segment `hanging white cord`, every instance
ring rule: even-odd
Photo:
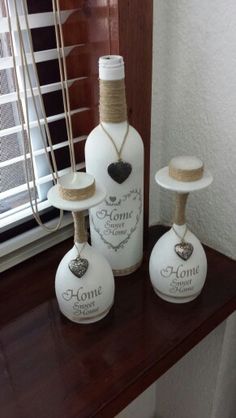
[[[34,196],[35,210],[33,204],[33,200],[31,192],[29,176],[28,169],[26,162],[26,150],[24,140],[23,141],[23,149],[25,161],[26,181],[29,194],[31,208],[34,216],[38,224],[48,231],[53,231],[57,230],[60,226],[62,221],[63,211],[60,211],[60,218],[58,224],[54,227],[50,228],[42,223],[39,213],[37,204],[36,185],[34,168],[33,163],[33,152],[31,142],[28,108],[27,93],[25,68],[28,77],[31,93],[33,100],[35,108],[37,120],[41,133],[46,154],[49,157],[47,153],[47,146],[45,143],[45,139],[44,134],[41,128],[38,112],[28,68],[22,35],[20,25],[17,7],[16,4],[16,0],[14,0],[15,13],[16,17],[17,30],[19,37],[20,51],[22,70],[23,76],[24,92],[24,96],[26,112],[26,120],[29,148],[31,166],[33,187],[34,192]],[[6,5],[7,15],[12,53],[13,60],[17,94],[18,101],[21,108],[20,116],[22,128],[22,136],[24,131],[24,119],[22,113],[22,105],[19,86],[16,69],[16,63],[13,39],[12,36],[12,30],[8,3],[6,0]],[[57,173],[57,167],[55,171],[56,175],[56,179],[53,172],[53,177],[54,183],[58,176]],[[49,158],[49,167],[52,172],[51,164]],[[51,151],[52,147],[51,144],[49,144]],[[31,51],[31,52],[33,56],[33,51]]]
[[[25,77],[25,71],[26,71],[32,97],[37,120],[38,126],[40,130],[42,140],[45,153],[48,160],[50,170],[53,178],[54,184],[55,184],[58,177],[57,169],[52,142],[48,139],[52,156],[53,165],[53,169],[52,169],[49,155],[47,151],[47,144],[45,140],[45,134],[42,128],[38,111],[37,105],[35,99],[34,93],[28,66],[27,62],[25,49],[21,31],[19,24],[19,19],[17,14],[17,24],[18,32],[20,43],[20,52],[22,51],[24,62],[22,65],[23,76]],[[39,82],[37,86],[38,87],[40,102],[42,108],[45,126],[49,132],[45,110],[44,105],[42,106],[43,101],[41,95],[40,96],[41,91],[39,87]],[[34,53],[32,48],[30,51],[31,53],[32,61],[34,61]],[[36,64],[34,70],[36,76],[37,72]],[[27,32],[28,38],[29,38],[30,32],[31,31]],[[27,96],[23,95],[26,102]],[[25,15],[25,21],[28,19]],[[27,21],[26,24],[27,27]],[[22,64],[22,59],[21,62]],[[31,145],[31,140],[30,143]]]
[[[34,53],[32,37],[28,19],[28,9],[27,5],[26,0],[22,0],[24,12],[25,21],[27,30],[28,40],[29,38],[30,54],[31,54],[35,77],[38,91],[38,95],[40,102],[42,112],[43,116],[46,133],[51,154],[52,160],[53,170],[50,163],[50,158],[49,161],[49,165],[51,173],[55,184],[58,179],[58,172],[56,160],[51,137],[50,130],[48,125],[46,113],[44,103],[42,96],[41,88],[38,75]],[[37,120],[39,124],[42,137],[44,139],[44,137],[41,125],[39,122],[39,119],[36,105],[34,96],[33,94],[33,99],[35,108],[37,113]],[[47,145],[44,140],[43,143],[46,155],[49,157],[47,150]],[[29,80],[31,87],[31,95],[33,91],[32,85],[29,74],[27,71]]]
[[[33,161],[33,153],[32,146],[30,129],[29,122],[29,117],[28,104],[26,90],[27,88],[26,83],[26,79],[25,68],[27,75],[33,99],[34,96],[30,77],[23,40],[20,25],[17,7],[16,4],[16,0],[14,0],[15,12],[16,17],[17,29],[19,37],[20,45],[20,52],[22,69],[24,89],[24,95],[26,112],[26,116],[27,132],[29,140],[29,148],[31,157],[31,161],[32,177],[35,195],[35,208],[34,210],[32,199],[31,193],[30,192],[31,201],[32,205],[31,205],[34,216],[40,226],[41,226],[48,231],[54,231],[58,229],[62,220],[62,216],[63,214],[61,210],[60,217],[58,224],[54,227],[50,228],[43,224],[40,218],[37,201],[36,190],[36,185],[34,168]],[[34,99],[34,104],[36,112],[37,120],[39,126],[41,127],[38,114],[37,107],[35,100]],[[44,135],[41,129],[42,137],[43,141],[45,140]],[[45,143],[44,142],[44,146],[46,151],[46,155],[48,156]],[[51,170],[50,159],[49,161],[49,166]],[[54,175],[52,179],[55,179]]]
[[[16,19],[17,30],[19,38],[20,53],[23,78],[23,86],[24,98],[26,114],[26,121],[27,135],[29,139],[29,148],[31,167],[33,186],[33,188],[35,196],[35,205],[36,211],[34,211],[36,215],[37,221],[38,219],[38,208],[36,192],[36,184],[34,167],[33,156],[33,151],[32,147],[31,134],[29,122],[29,115],[27,95],[26,77],[25,70],[26,69],[28,80],[31,89],[32,87],[31,80],[29,74],[26,57],[24,46],[24,44],[21,32],[20,25],[16,3],[16,0],[14,0],[14,3]],[[34,102],[36,112],[36,116],[39,122],[38,116],[38,113],[35,101]],[[32,89],[31,92],[32,94]],[[44,139],[44,134],[43,137]]]
[[[60,45],[58,26],[61,28],[60,14],[56,4],[54,0],[52,0],[54,21],[56,40],[57,49],[59,66],[60,78],[62,89],[63,105],[64,105],[66,120],[66,126],[69,145],[70,156],[71,166],[74,173],[76,170],[76,166],[74,150],[73,139],[73,132],[71,119],[70,108],[68,85],[67,71],[65,59],[64,43],[62,31],[60,28],[61,48]],[[61,61],[61,53],[62,54],[62,63]],[[62,65],[63,61],[63,67]]]
[[[10,39],[11,48],[12,52],[13,64],[14,73],[15,77],[16,87],[17,96],[20,110],[20,115],[22,130],[22,136],[23,138],[24,126],[24,119],[22,113],[22,105],[19,86],[16,69],[16,64],[12,34],[12,30],[10,18],[10,15],[8,3],[6,0],[6,6],[8,22]],[[32,207],[32,200],[31,189],[29,183],[30,182],[27,164],[25,163],[25,168],[26,180],[28,191],[29,194],[31,207]],[[23,146],[24,158],[26,155],[26,151],[24,139],[23,140]],[[34,188],[35,196],[35,202],[37,198],[35,189]],[[32,165],[32,158],[30,161]],[[29,143],[29,147],[30,149],[30,145]],[[26,158],[25,161],[26,162]]]
[[[73,172],[76,172],[76,164],[74,148],[73,137],[73,131],[71,118],[70,101],[69,96],[68,81],[66,61],[65,57],[64,38],[63,34],[61,21],[60,16],[60,9],[58,0],[52,0],[54,21],[57,48],[59,65],[60,77],[62,87],[62,91],[63,103],[65,111],[66,119],[66,125],[69,145],[71,165]],[[59,32],[57,31],[59,26]],[[58,39],[60,34],[60,40]],[[60,61],[62,57],[62,62]]]

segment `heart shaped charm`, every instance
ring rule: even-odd
[[[128,178],[132,170],[132,165],[129,163],[121,160],[110,164],[107,169],[108,173],[113,180],[118,183],[121,184]]]
[[[182,242],[175,245],[175,251],[178,256],[185,261],[189,259],[193,252],[193,248],[194,249],[192,244],[188,242]]]
[[[78,257],[77,258],[70,261],[68,265],[68,266],[70,270],[76,277],[81,278],[86,272],[88,268],[89,264],[88,260],[84,258]]]

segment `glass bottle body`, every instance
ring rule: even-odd
[[[111,177],[108,172],[109,165],[117,162],[118,158],[114,146],[99,124],[90,134],[86,142],[85,151],[86,171],[93,174],[96,179],[103,184],[107,192],[107,196],[104,202],[95,208],[90,210],[90,228],[92,245],[98,248],[107,259],[111,266],[113,271],[116,276],[128,274],[137,269],[142,260],[143,250],[143,180],[144,152],[142,140],[139,134],[133,127],[129,126],[129,133],[127,139],[123,148],[121,157],[123,162],[131,164],[132,170],[128,177],[120,184]],[[116,123],[102,123],[106,130],[112,137],[115,142],[118,149],[120,149],[127,127],[127,121]]]

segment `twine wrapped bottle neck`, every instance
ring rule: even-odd
[[[124,79],[114,80],[104,80],[100,79],[99,83],[100,93],[100,104],[99,108],[100,114],[100,121],[107,123],[118,123],[123,122],[127,120],[127,110],[125,90],[125,84]]]
[[[173,223],[177,225],[184,225],[185,223],[185,212],[187,200],[189,194],[187,193],[181,194],[177,193],[176,195],[176,199],[174,216]]]
[[[87,241],[87,233],[85,227],[85,220],[84,213],[82,212],[72,212],[73,217],[74,221],[74,241],[79,243],[83,243]]]
[[[175,180],[180,182],[191,183],[199,180],[202,178],[204,170],[204,166],[202,162],[199,158],[191,156],[179,156],[172,159],[169,164],[169,176]],[[177,225],[185,225],[185,211],[188,195],[190,193],[176,193],[176,201],[174,217],[174,223]]]

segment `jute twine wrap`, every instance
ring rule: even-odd
[[[169,165],[169,176],[176,180],[186,182],[190,182],[198,180],[202,178],[204,168],[202,163],[202,166],[194,169],[182,169],[178,167],[176,167],[172,161],[171,161]],[[177,225],[181,225],[185,224],[185,212],[186,204],[188,196],[188,193],[184,193],[180,194],[176,193],[176,201],[174,217],[174,223]]]
[[[74,221],[74,241],[80,243],[88,242],[87,241],[87,233],[85,227],[85,220],[84,213],[82,212],[72,212],[73,217]]]
[[[95,181],[90,185],[86,187],[79,189],[67,189],[63,187],[59,184],[59,188],[58,188],[60,196],[64,199],[66,200],[73,201],[77,201],[87,199],[93,196],[95,192]]]
[[[125,86],[124,79],[119,80],[100,80],[99,84],[100,90],[100,104],[99,108],[100,112],[100,118],[101,122],[106,122],[117,123],[122,122],[127,120],[127,109],[125,91]]]
[[[177,193],[176,196],[175,210],[174,217],[174,223],[177,225],[184,225],[185,223],[185,212],[186,204],[188,196],[188,193],[180,194]]]
[[[203,165],[200,167],[195,169],[189,170],[182,169],[178,168],[171,164],[171,162],[170,161],[169,168],[169,175],[176,180],[185,182],[189,182],[198,180],[202,178],[204,169]]]

